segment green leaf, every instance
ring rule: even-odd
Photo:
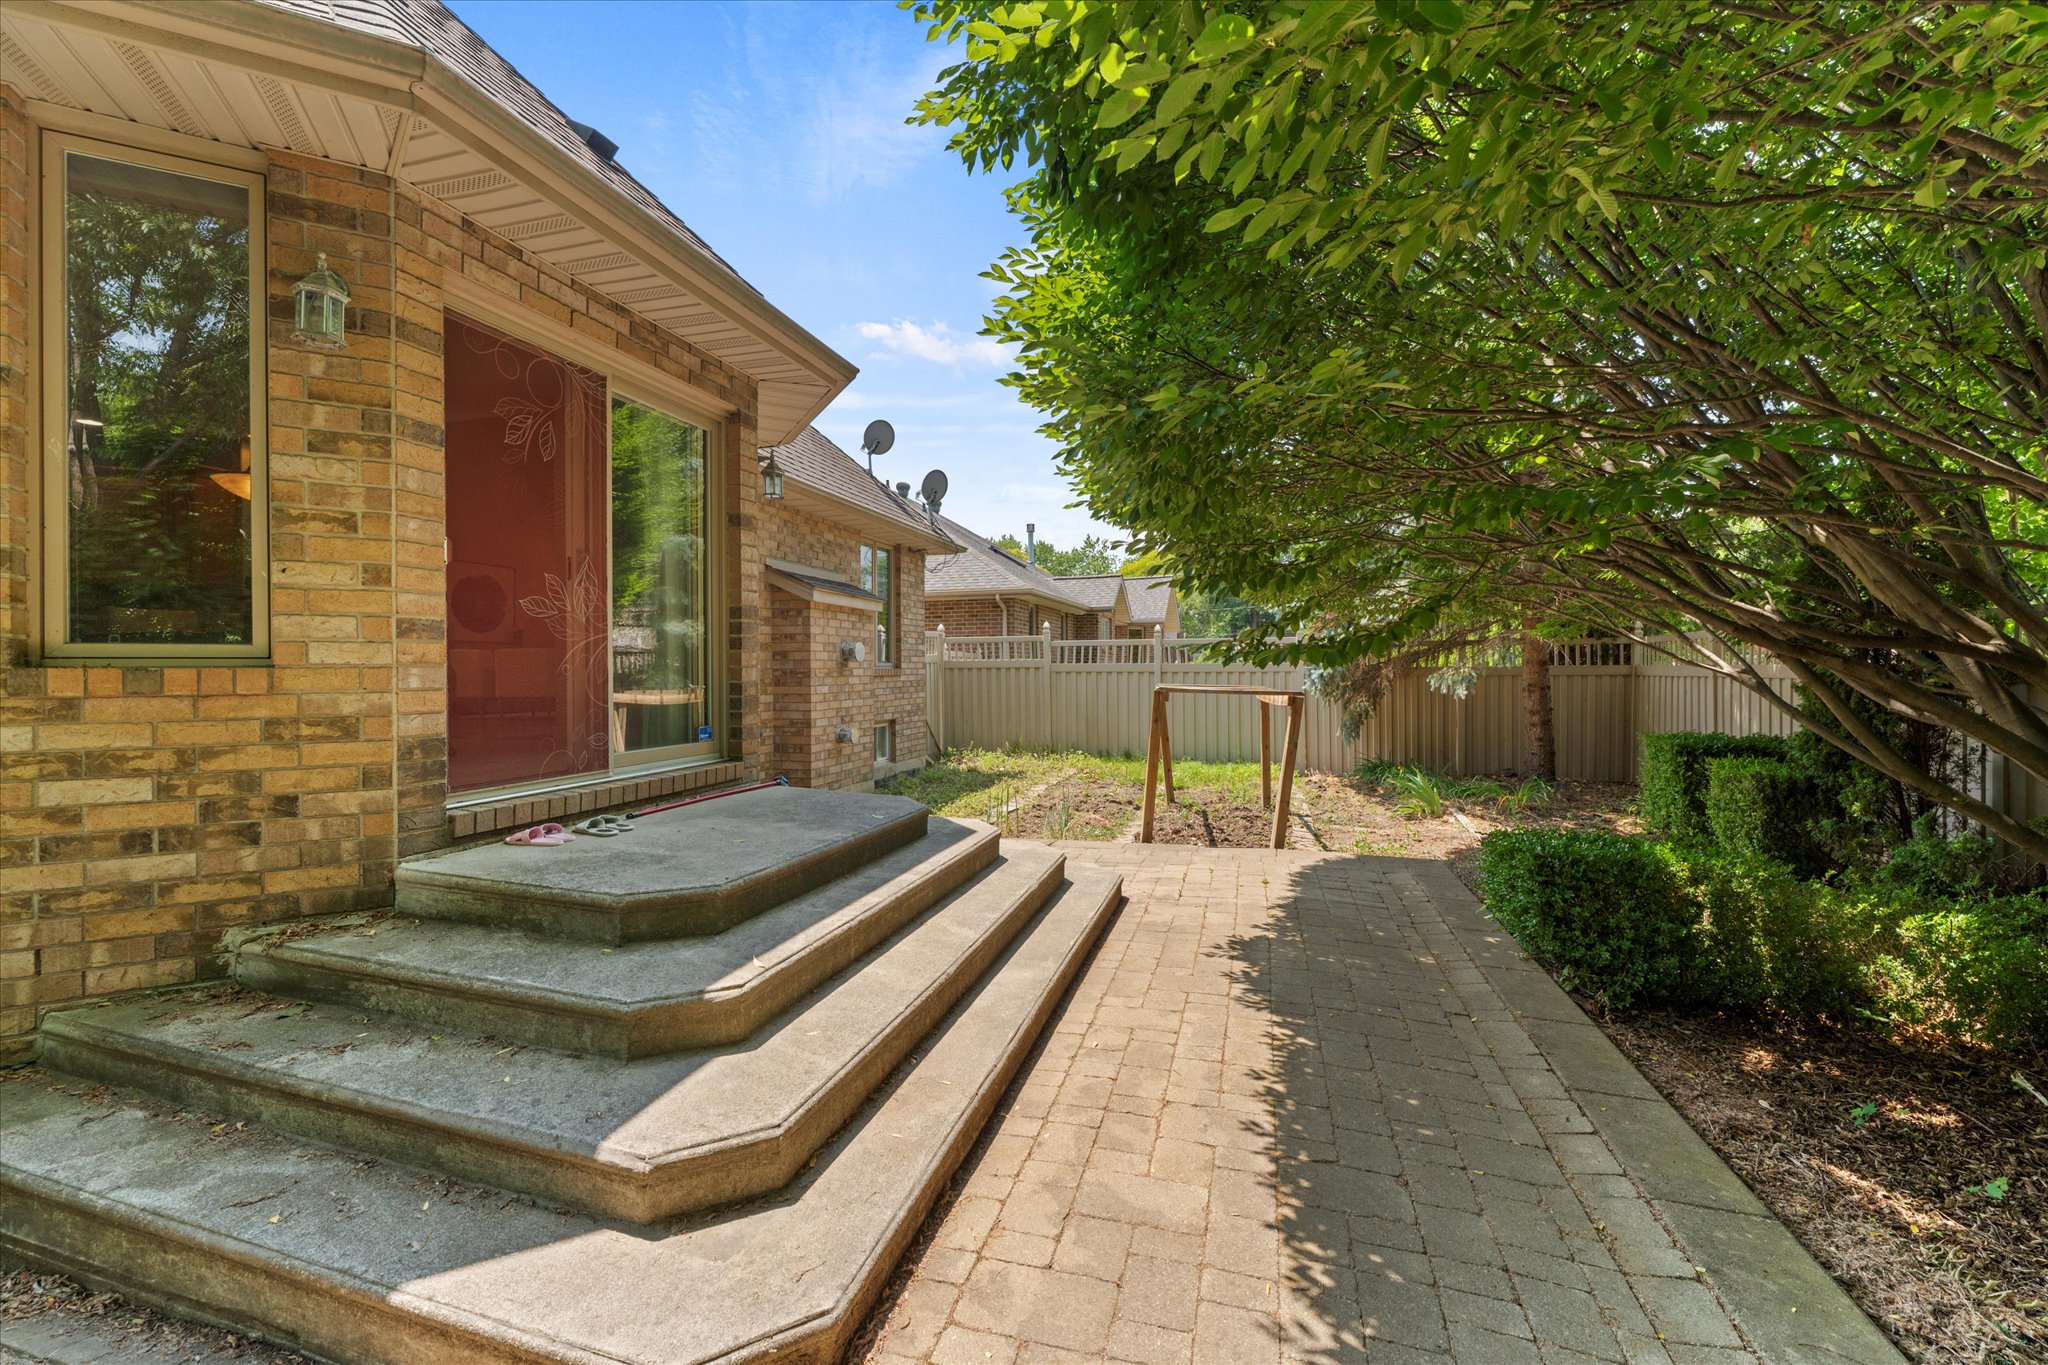
[[[1250,45],[1255,39],[1256,31],[1250,20],[1239,14],[1224,14],[1211,19],[1192,48],[1190,56],[1192,61],[1201,62],[1238,51]]]
[[[1194,70],[1183,73],[1171,81],[1159,98],[1155,116],[1162,123],[1180,118],[1211,77],[1207,71]]]

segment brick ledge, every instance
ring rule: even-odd
[[[527,796],[508,796],[500,800],[448,811],[447,824],[449,839],[458,841],[549,821],[566,821],[572,816],[727,784],[745,776],[742,763],[730,760],[696,765],[655,774],[626,777],[563,791]]]

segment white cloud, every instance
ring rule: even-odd
[[[993,339],[956,334],[945,322],[935,322],[928,328],[906,319],[895,323],[861,322],[856,327],[860,335],[881,345],[885,350],[950,366],[956,369],[970,367],[1008,368],[1014,358],[1011,348]]]

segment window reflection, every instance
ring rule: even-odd
[[[705,431],[637,403],[614,397],[611,416],[613,749],[622,752],[654,750],[709,741],[705,534]]]
[[[251,243],[248,190],[233,184],[71,152],[65,154],[64,250],[67,340],[65,385],[66,639],[73,643],[245,645],[253,639],[249,276]]]

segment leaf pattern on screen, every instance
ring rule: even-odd
[[[561,668],[565,674],[589,665],[591,659],[602,656],[609,646],[606,623],[605,587],[591,556],[585,554],[573,570],[561,576],[551,573],[544,575],[545,593],[519,598],[520,609],[545,624],[553,635],[567,646]]]
[[[494,405],[494,414],[505,420],[503,459],[508,463],[523,463],[530,451],[538,453],[543,462],[552,461],[560,446],[552,410],[539,404],[515,397],[504,397]]]

